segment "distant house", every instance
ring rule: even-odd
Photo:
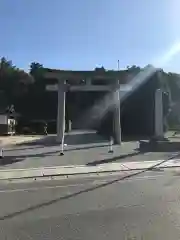
[[[7,96],[3,90],[0,90],[0,135],[14,134],[15,132],[16,119],[20,116],[15,112],[14,105],[12,105],[8,106]]]
[[[9,108],[7,104],[7,100],[3,91],[0,91],[0,135],[6,135],[11,134],[11,135],[15,133],[16,118],[15,114],[16,115],[14,110],[11,111],[12,107]]]
[[[15,130],[16,120],[9,115],[9,113],[4,112],[0,112],[0,135],[7,135],[11,134],[9,135],[15,134]]]

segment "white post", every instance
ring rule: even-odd
[[[113,153],[113,138],[114,137],[110,136],[109,147],[109,151],[107,152],[112,153]]]
[[[155,138],[158,139],[163,139],[164,135],[163,130],[163,106],[162,91],[161,89],[157,89],[155,93],[155,117],[154,115],[155,119]]]
[[[62,143],[64,139],[65,125],[65,100],[66,96],[65,89],[65,81],[59,79],[58,82],[58,98],[57,121],[57,142]]]
[[[116,80],[116,91],[114,93],[115,108],[114,121],[114,126],[115,142],[116,144],[121,145],[121,127],[120,110],[120,93],[119,84],[119,80]]]
[[[3,148],[0,148],[0,159],[1,159],[4,157],[3,154],[4,156],[3,152]]]

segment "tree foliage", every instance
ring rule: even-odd
[[[33,77],[28,73],[18,68],[14,65],[13,65],[12,61],[7,60],[5,57],[2,57],[0,61],[0,90],[4,92],[8,99],[8,102],[12,102],[14,98],[20,95],[27,93],[28,88],[28,84],[29,85],[33,83]]]

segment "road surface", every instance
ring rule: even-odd
[[[0,239],[24,239],[42,240],[51,239],[88,239],[86,240],[121,239],[131,240],[138,239],[169,240],[180,239],[180,205],[179,201],[180,193],[180,170],[161,171],[149,172],[122,180],[115,180],[122,178],[123,174],[113,175],[109,175],[63,179],[10,182],[1,182],[0,187]]]
[[[0,170],[9,169],[22,169],[44,167],[51,167],[73,165],[80,165],[95,166],[105,164],[105,163],[140,162],[156,160],[164,160],[170,158],[174,155],[174,152],[141,152],[137,150],[138,146],[138,142],[126,142],[122,144],[122,146],[117,145],[113,147],[114,152],[109,154],[109,143],[105,142],[96,143],[83,144],[71,145],[67,145],[64,150],[64,156],[60,156],[60,146],[56,144],[55,146],[31,145],[27,145],[17,146],[10,149],[4,149],[4,159],[0,163]]]

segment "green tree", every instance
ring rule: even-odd
[[[32,76],[29,75],[29,74],[22,70],[18,68],[14,65],[11,63],[13,62],[8,60],[4,57],[2,57],[0,61],[0,90],[4,92],[10,102],[12,102],[14,97],[20,94],[24,93],[24,90],[28,91],[27,90],[29,84],[32,84],[33,80]]]
[[[128,66],[127,67],[128,72],[132,73],[136,73],[140,72],[141,68],[138,66],[134,65],[130,66],[132,67]]]
[[[38,93],[37,94],[41,92],[41,94],[43,90],[44,92],[44,82],[43,69],[44,71],[43,65],[37,62],[32,62],[30,65],[30,70],[29,72],[31,76],[32,76],[34,80],[34,84],[32,86],[31,91],[34,91],[34,93]]]
[[[29,73],[35,78],[37,78],[41,77],[41,76],[43,69],[43,65],[37,62],[32,62],[30,65],[30,69]]]

